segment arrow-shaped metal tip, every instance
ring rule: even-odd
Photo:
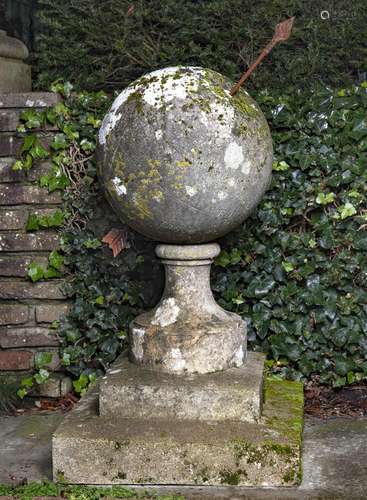
[[[255,61],[242,76],[238,82],[234,85],[230,91],[230,95],[232,96],[236,94],[240,88],[257,66],[269,53],[278,42],[285,41],[290,37],[295,17],[292,17],[276,25],[274,34],[271,40],[263,50]]]
[[[281,41],[285,41],[290,37],[295,17],[292,17],[276,25],[275,32],[273,37],[273,41],[276,43]]]

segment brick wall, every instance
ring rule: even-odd
[[[43,213],[55,209],[61,202],[60,194],[56,192],[48,194],[47,190],[38,186],[38,178],[50,169],[50,164],[46,162],[36,164],[27,175],[21,171],[13,171],[11,167],[19,151],[22,141],[21,135],[16,132],[20,114],[23,109],[31,107],[38,109],[51,106],[57,102],[58,98],[55,94],[34,92],[27,94],[12,94],[0,95],[0,375],[9,375],[22,376],[32,369],[40,352],[52,352],[53,358],[49,368],[55,372],[49,381],[37,390],[40,395],[58,397],[70,389],[70,381],[61,373],[58,352],[58,340],[54,331],[49,328],[51,323],[67,310],[67,303],[60,289],[61,280],[51,280],[32,283],[26,276],[28,264],[32,261],[46,263],[50,251],[58,247],[58,235],[56,231],[44,230],[31,233],[25,231],[26,222],[30,213]],[[45,143],[52,139],[52,130],[46,130],[45,135]]]

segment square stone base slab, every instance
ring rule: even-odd
[[[31,92],[31,67],[18,60],[14,59],[0,57],[0,93],[8,93]]]
[[[98,386],[94,386],[82,399],[73,411],[67,415],[53,437],[53,471],[55,480],[62,479],[69,483],[87,484],[204,485],[218,485],[222,484],[252,486],[290,486],[298,483],[300,478],[300,455],[303,420],[303,386],[297,382],[287,382],[267,379],[265,385],[265,398],[261,422],[256,424],[232,421],[210,422],[169,419],[142,419],[103,417],[98,416]]]
[[[256,422],[260,419],[263,393],[263,376],[265,355],[261,353],[249,352],[244,367],[229,369],[225,371],[201,375],[175,375],[146,369],[129,362],[126,356],[121,356],[103,378],[100,383],[99,410],[101,416],[108,417],[139,418],[149,418],[164,419],[217,421],[228,420]]]

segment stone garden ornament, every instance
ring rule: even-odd
[[[166,286],[162,299],[155,309],[136,318],[130,329],[130,352],[132,361],[154,369],[177,373],[206,373],[242,365],[246,356],[246,336],[244,322],[238,315],[225,311],[214,300],[209,285],[210,264],[220,251],[218,243],[208,243],[232,230],[245,220],[260,200],[270,181],[272,162],[272,143],[268,124],[256,103],[243,89],[230,96],[231,83],[221,75],[213,71],[196,67],[171,67],[151,73],[141,78],[128,87],[118,96],[104,120],[99,133],[99,154],[98,161],[100,177],[108,199],[121,220],[144,235],[164,243],[159,244],[156,251],[166,268]]]
[[[140,315],[129,326],[129,358],[122,356],[79,406],[79,411],[60,427],[54,439],[54,467],[74,482],[180,484],[285,484],[281,477],[290,468],[299,466],[297,451],[285,459],[275,456],[284,443],[283,435],[261,423],[263,354],[247,353],[245,324],[241,317],[222,308],[215,302],[210,287],[210,265],[221,249],[214,241],[243,223],[260,201],[270,182],[272,163],[272,142],[268,125],[259,107],[247,92],[215,71],[198,67],[177,66],[155,71],[133,82],[116,98],[99,131],[98,165],[101,184],[112,207],[123,222],[142,234],[157,241],[156,253],[165,267],[166,283],[162,298],[153,310]],[[257,462],[247,455],[257,447],[267,457],[260,472]],[[277,444],[269,448],[269,437],[278,439]],[[246,444],[238,449],[238,439],[245,439]],[[99,405],[98,415],[94,402],[97,398]]]

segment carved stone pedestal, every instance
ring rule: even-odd
[[[31,67],[23,62],[28,56],[28,49],[20,40],[7,36],[5,31],[0,30],[0,93],[14,93],[27,92],[31,91]]]
[[[292,401],[294,386],[282,397],[269,391],[263,407],[263,386],[264,354],[249,352],[246,359],[246,336],[244,323],[240,317],[224,310],[216,303],[211,292],[209,278],[212,259],[219,253],[219,245],[213,244],[188,246],[159,245],[156,250],[166,269],[166,286],[162,299],[153,310],[136,318],[130,327],[130,360],[123,354],[107,373],[65,420],[55,434],[53,442],[53,463],[55,478],[60,474],[67,482],[99,484],[206,484],[275,485],[295,484],[298,475],[302,410],[299,400]]]

